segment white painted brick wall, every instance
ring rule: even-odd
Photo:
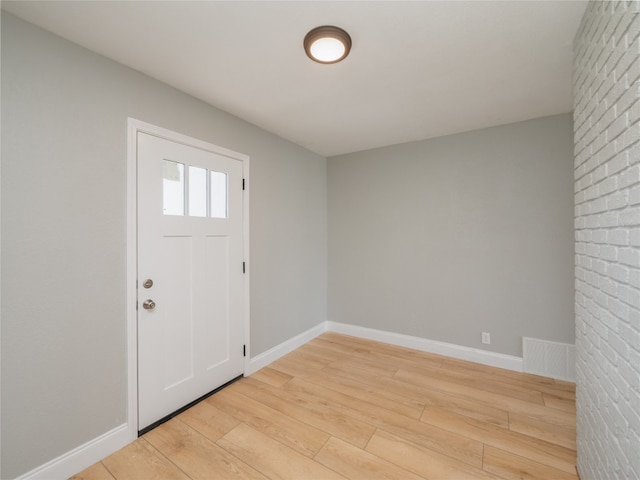
[[[575,40],[574,53],[575,216],[576,358],[578,429],[578,468],[582,480],[601,479],[640,479],[640,0],[590,2]]]

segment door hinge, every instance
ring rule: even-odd
[[[243,357],[246,357],[246,345],[243,345]]]
[[[245,188],[245,180],[243,177],[242,182],[242,189],[244,192]]]
[[[243,274],[247,273],[246,272],[246,262],[243,262],[242,267]]]

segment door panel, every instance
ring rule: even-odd
[[[242,161],[138,132],[138,363],[139,429],[144,428],[243,373],[243,282],[242,278],[243,226]],[[154,300],[155,309],[143,309],[144,300]],[[153,279],[153,286],[144,289],[143,284],[148,279]]]
[[[204,334],[212,348],[203,350],[203,364],[207,365],[207,369],[211,369],[228,360],[230,354],[228,337],[230,330],[229,293],[230,289],[229,282],[229,239],[225,237],[208,236],[205,240],[206,260],[206,270],[207,274],[205,285],[210,295],[206,304],[207,313],[220,321],[215,327],[209,325]]]
[[[194,373],[193,356],[193,346],[191,340],[193,336],[193,324],[192,299],[190,293],[193,289],[192,280],[193,274],[191,260],[193,256],[192,237],[163,237],[162,242],[162,261],[172,274],[162,281],[162,289],[158,281],[159,296],[154,298],[157,304],[161,303],[161,307],[156,307],[155,316],[165,315],[167,319],[180,319],[180,321],[162,321],[158,328],[162,330],[162,337],[159,341],[164,351],[161,357],[164,373],[164,387],[168,389],[192,378]],[[171,297],[171,301],[164,301],[163,297]]]

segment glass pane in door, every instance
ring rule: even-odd
[[[210,177],[211,199],[210,216],[213,218],[228,218],[227,197],[227,174],[222,172],[210,171]]]
[[[166,215],[184,215],[185,197],[184,164],[168,160],[163,160],[163,213]]]
[[[189,166],[188,171],[189,177],[188,181],[189,187],[189,192],[188,196],[189,200],[188,207],[189,216],[196,217],[207,217],[207,170],[203,168]]]

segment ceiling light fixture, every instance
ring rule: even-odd
[[[351,47],[351,38],[347,32],[339,27],[331,26],[321,26],[315,28],[308,32],[304,39],[304,48],[307,55],[313,60],[319,63],[327,64],[336,63],[344,59],[349,54]]]

